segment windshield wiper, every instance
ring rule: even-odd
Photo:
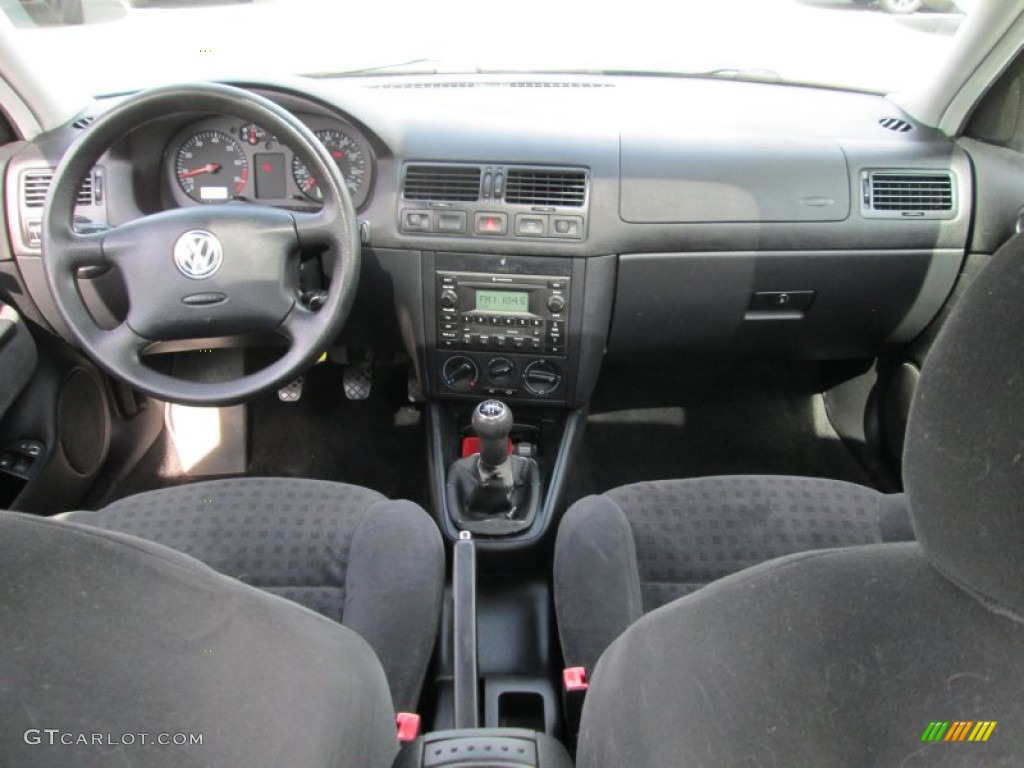
[[[417,58],[398,62],[371,66],[328,73],[312,73],[304,76],[312,78],[332,78],[380,75],[431,74],[476,74],[483,71],[476,67],[459,64],[445,60],[429,58]]]
[[[602,70],[600,74],[611,76],[640,76],[655,77],[728,79],[746,82],[775,83],[781,83],[788,82],[775,70],[763,69],[716,68],[711,70],[701,71],[635,70],[630,69]]]

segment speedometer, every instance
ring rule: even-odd
[[[238,142],[226,134],[216,130],[205,130],[193,135],[183,142],[176,154],[175,173],[182,190],[194,200],[205,203],[226,201],[241,196],[249,175],[247,158]]]
[[[355,139],[338,130],[326,129],[315,133],[335,161],[342,173],[350,193],[354,200],[358,200],[360,191],[366,182],[368,158]],[[293,176],[296,184],[303,193],[311,199],[319,201],[323,199],[323,195],[316,180],[302,161],[295,157],[292,164]]]

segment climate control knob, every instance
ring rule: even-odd
[[[524,387],[532,394],[543,397],[552,394],[560,385],[562,378],[562,374],[554,364],[546,360],[536,360],[527,365],[524,371],[523,378]]]
[[[479,379],[479,370],[476,364],[470,359],[464,356],[455,356],[448,359],[442,367],[442,381],[445,387],[455,392],[466,393],[473,391],[477,386]]]
[[[501,357],[489,360],[487,364],[487,377],[489,382],[498,387],[511,387],[514,383],[516,368],[515,364],[507,358]]]

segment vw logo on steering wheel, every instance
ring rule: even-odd
[[[192,230],[181,235],[175,243],[173,254],[175,263],[181,273],[191,279],[205,279],[217,272],[223,261],[223,247],[216,236],[206,230]]]

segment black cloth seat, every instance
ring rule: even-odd
[[[1019,236],[1002,248],[969,288],[943,328],[925,364],[911,410],[904,459],[905,494],[917,542],[871,544],[795,554],[737,572],[636,620],[604,653],[594,668],[582,718],[577,763],[580,768],[679,766],[1021,766],[1024,762],[1024,695],[1024,419],[1024,241]]]
[[[251,766],[255,768],[389,768],[397,751],[395,716],[384,672],[369,644],[356,633],[301,606],[222,575],[184,554],[139,538],[93,527],[0,511],[0,716],[0,750],[5,766],[104,768],[115,765],[173,768],[180,766]]]
[[[98,511],[79,511],[62,515],[62,519],[136,536],[179,550],[221,573],[296,602],[354,630],[371,645],[386,671],[396,710],[415,711],[436,638],[444,579],[444,554],[440,534],[431,518],[414,503],[390,500],[367,488],[325,481],[283,478],[238,478],[195,483],[129,496]]]
[[[913,536],[904,494],[886,495],[856,484],[817,478],[774,476],[725,476],[636,483],[580,500],[566,514],[559,528],[554,567],[555,597],[559,629],[566,665],[593,668],[604,649],[625,629],[644,614],[728,575],[773,558],[809,550],[910,540]]]

